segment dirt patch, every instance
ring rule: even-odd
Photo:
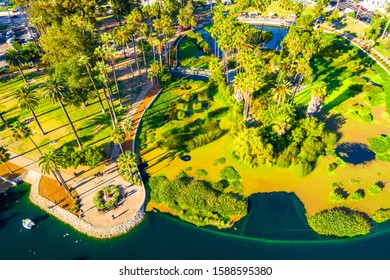
[[[73,204],[73,199],[65,190],[63,186],[59,186],[57,182],[53,179],[43,176],[40,182],[39,189],[39,191],[40,195],[53,202],[53,205],[56,205],[69,211]],[[73,196],[77,198],[78,194],[75,190],[71,192]]]

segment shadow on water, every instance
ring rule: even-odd
[[[363,164],[370,161],[375,159],[375,153],[369,149],[367,145],[366,144],[358,143],[343,143],[339,145],[338,145],[335,150],[337,155],[338,156],[347,163],[353,164],[354,165]]]
[[[317,240],[322,239],[316,235],[309,226],[305,215],[306,211],[303,204],[294,193],[277,192],[271,193],[261,193],[250,195],[248,202],[249,206],[248,215],[234,225],[232,229],[225,230],[229,233],[249,237],[276,240]]]

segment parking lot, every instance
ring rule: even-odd
[[[7,12],[0,12],[0,26],[7,26],[6,30],[0,31],[1,36],[0,37],[0,69],[8,64],[4,61],[4,54],[7,49],[11,47],[12,41],[16,41],[22,44],[26,43],[27,41],[31,41],[31,38],[24,23],[22,16],[19,12],[13,12],[11,10],[9,15]]]

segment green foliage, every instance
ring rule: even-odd
[[[355,201],[359,201],[363,199],[365,197],[365,193],[363,189],[358,189],[358,190],[351,194],[351,199]]]
[[[308,218],[308,222],[311,228],[316,232],[321,235],[341,237],[352,237],[361,235],[365,235],[371,231],[371,226],[370,221],[368,217],[365,213],[357,211],[352,210],[348,208],[336,208],[324,210],[320,212],[315,214]]]
[[[376,210],[371,217],[376,223],[382,223],[388,221],[390,218],[390,209],[388,208],[381,208],[377,210]]]
[[[120,199],[121,194],[119,188],[115,186],[106,186],[101,190],[96,193],[93,199],[94,206],[99,210],[108,210],[112,208],[116,205]]]
[[[187,35],[187,39],[196,44],[198,48],[202,50],[204,52],[202,53],[209,54],[210,52],[210,47],[208,43],[202,38],[201,34],[197,33],[193,31],[189,31],[186,35]]]
[[[376,153],[376,158],[387,161],[390,161],[390,137],[387,135],[380,135],[372,138],[368,138],[369,144],[370,149],[374,152]]]
[[[208,173],[206,170],[202,169],[198,169],[196,172],[196,175],[200,177],[206,176]]]
[[[251,167],[257,166],[260,164],[272,164],[274,161],[274,153],[272,144],[266,142],[259,134],[259,130],[254,128],[245,129],[237,133],[237,136],[233,139],[232,150],[235,157],[245,164]]]
[[[96,168],[106,155],[106,152],[104,146],[85,146],[80,150],[75,147],[71,146],[65,146],[61,148],[63,149],[58,150],[57,153],[59,160],[58,165],[65,169],[71,167],[77,170],[78,166],[86,166],[90,168]]]
[[[371,112],[371,109],[361,104],[354,104],[349,110],[349,114],[350,116],[359,120],[367,123],[372,122],[373,118],[373,116]]]
[[[370,186],[368,190],[368,193],[372,196],[379,194],[382,190],[382,188],[376,184],[371,186]]]
[[[313,169],[313,164],[309,162],[306,160],[300,160],[297,165],[297,167],[296,172],[299,177],[303,177],[311,173]]]
[[[237,180],[241,180],[241,175],[234,169],[235,168],[231,166],[227,166],[221,170],[221,179],[223,180],[232,181]]]
[[[366,98],[368,101],[369,105],[373,106],[374,107],[379,107],[385,103],[385,93],[379,93],[369,92],[367,93],[366,94]]]
[[[245,216],[247,213],[247,201],[243,198],[229,194],[225,194],[208,187],[206,182],[202,181],[192,181],[188,184],[182,179],[168,180],[166,177],[160,176],[158,177],[153,177],[149,180],[149,184],[151,191],[151,199],[158,203],[165,204],[176,212],[181,219],[195,224],[199,226],[210,225],[220,227],[228,227],[232,225],[232,219]]]
[[[80,209],[81,205],[80,204],[80,199],[76,198],[74,200],[73,198],[71,209],[70,207],[70,211],[76,214]]]
[[[334,163],[329,164],[327,171],[330,173],[332,173],[335,169],[336,171],[336,169],[338,166],[337,162],[332,162]]]
[[[348,196],[348,194],[342,187],[338,187],[333,190],[333,191],[329,193],[329,200],[333,202],[342,202],[346,200]]]
[[[225,164],[226,162],[226,158],[222,157],[223,158],[219,158],[215,161],[219,164]]]
[[[206,132],[207,133],[200,134],[194,137],[189,141],[187,143],[187,148],[190,150],[201,147],[211,142],[212,142],[222,136],[223,132],[221,129],[214,129],[214,130]]]
[[[380,86],[375,85],[370,83],[368,83],[364,85],[362,89],[363,89],[363,92],[370,93],[380,93],[384,91],[384,89]]]

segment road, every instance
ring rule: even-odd
[[[339,6],[339,10],[346,10],[344,9],[349,8],[355,11],[356,14],[358,10],[359,9],[355,7],[355,3],[351,1],[345,1],[341,2],[340,0]],[[372,20],[374,16],[370,13],[360,10],[359,13],[360,17],[365,17],[370,19],[371,20]]]

